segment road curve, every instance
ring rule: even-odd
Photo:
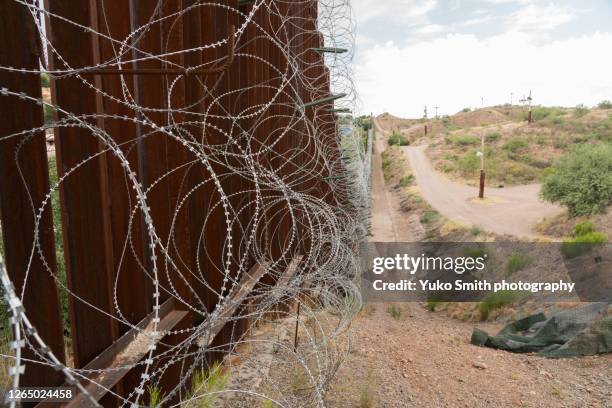
[[[542,202],[539,198],[540,185],[538,184],[500,188],[487,187],[485,191],[486,200],[481,201],[476,198],[478,193],[477,188],[468,186],[449,180],[435,170],[425,154],[425,146],[407,146],[402,149],[410,164],[414,177],[423,197],[430,205],[447,218],[463,224],[474,225],[484,230],[499,234],[509,234],[519,237],[534,238],[538,235],[533,232],[534,225],[545,217],[553,216],[563,211],[561,207],[551,204]]]

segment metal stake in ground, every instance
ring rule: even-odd
[[[427,105],[425,105],[424,112],[424,118],[425,122],[424,129],[424,135],[427,136],[428,134],[428,114]]]
[[[530,124],[531,124],[533,119],[532,116],[532,100],[533,100],[532,96],[532,92],[530,89],[529,97],[527,98],[527,102],[529,103],[528,122]]]
[[[294,341],[294,352],[298,351],[297,350],[298,344],[298,337],[299,321],[300,315],[301,303],[298,299],[297,311],[296,318],[295,332]]]
[[[481,137],[481,150],[482,151],[478,152],[478,156],[480,156],[481,162],[480,179],[479,188],[479,198],[482,199],[484,198],[485,178],[486,177],[485,172],[484,154],[485,148],[485,138],[484,133]]]

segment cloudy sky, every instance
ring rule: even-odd
[[[453,114],[465,107],[480,107],[484,98],[484,105],[509,103],[513,92],[515,102],[532,90],[535,104],[573,106],[578,104],[593,105],[604,99],[612,99],[612,1],[608,0],[352,0],[356,24],[355,78],[360,100],[359,112],[379,114],[386,111],[402,117],[422,117],[425,104],[433,114],[435,106],[439,106],[441,114]]]

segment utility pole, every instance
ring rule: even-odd
[[[428,112],[427,105],[425,105],[424,112],[424,118],[425,122],[424,129],[424,135],[427,136],[428,134]]]
[[[527,99],[527,100],[529,104],[528,121],[529,124],[531,124],[533,119],[532,114],[532,100],[533,100],[532,96],[532,92],[530,89],[529,96]]]
[[[484,108],[484,97],[481,97],[481,108]]]
[[[440,107],[436,105],[434,108],[435,108],[435,118],[436,120],[439,119],[438,112],[439,108]]]
[[[479,189],[479,198],[482,199],[484,198],[485,178],[486,177],[485,172],[485,161],[484,157],[485,147],[485,138],[484,133],[481,137],[481,151],[476,154],[480,156],[481,162],[480,178]]]
[[[511,92],[510,106],[512,107],[513,105],[513,92]]]

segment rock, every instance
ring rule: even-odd
[[[408,374],[404,372],[403,375],[404,378],[408,378],[410,376]]]
[[[485,363],[477,361],[476,361],[472,363],[473,367],[481,369],[487,369],[488,367]]]

